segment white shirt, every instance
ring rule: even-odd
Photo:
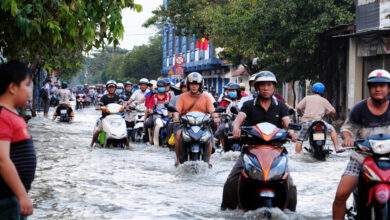
[[[130,101],[134,103],[132,104],[140,104],[145,102],[145,96],[149,91],[148,89],[143,92],[139,89],[135,91],[130,98],[129,102]]]
[[[69,89],[59,89],[58,92],[59,97],[57,98],[59,98],[59,102],[62,103],[69,103],[70,99],[71,99],[72,95]]]

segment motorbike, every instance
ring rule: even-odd
[[[128,147],[128,138],[126,124],[125,120],[121,114],[123,110],[123,106],[118,104],[114,103],[109,104],[102,110],[109,114],[102,119],[102,130],[99,135],[98,140],[99,145],[103,147],[111,147],[124,148]]]
[[[367,220],[371,219],[380,220],[390,219],[390,134],[377,134],[362,140],[356,141],[354,151],[352,157],[358,160],[362,164],[363,168],[360,174],[357,189],[354,193],[354,205],[347,213],[349,219]]]
[[[224,131],[221,131],[217,130],[215,134],[217,139],[218,137],[219,139],[223,138],[224,145],[223,148],[224,152],[233,151],[241,151],[241,147],[240,143],[235,140],[228,139],[227,136],[231,135],[232,129],[232,123],[235,119],[236,115],[238,114],[238,110],[237,109],[233,107],[230,109],[230,113],[226,113],[226,108],[222,107],[217,107],[215,112],[219,113],[219,114],[221,118],[221,123],[225,126],[223,130]],[[218,140],[221,141],[222,143],[222,140]]]
[[[154,124],[153,129],[151,129],[151,131],[149,135],[152,139],[153,138],[156,131],[159,135],[158,141],[159,143],[158,144],[154,143],[155,145],[162,146],[167,146],[168,137],[167,126],[170,120],[169,116],[168,115],[168,111],[166,107],[164,106],[159,106],[155,108],[154,109],[151,116],[152,118],[153,116]],[[158,140],[153,140],[156,141]]]
[[[55,107],[59,105],[59,97],[58,99],[57,95],[53,94],[50,99],[50,105],[51,107]]]
[[[68,110],[69,106],[65,104],[62,104],[58,105],[57,109],[56,109],[59,119],[60,122],[70,122],[70,116],[68,112]]]
[[[333,151],[325,146],[327,134],[327,128],[324,122],[322,121],[314,121],[309,127],[308,131],[309,135],[309,138],[310,148],[305,147],[305,151],[306,150],[311,153],[312,157],[318,160],[325,161],[327,156]]]
[[[212,121],[210,116],[200,112],[189,112],[181,117],[181,123],[183,126],[182,135],[182,139],[183,143],[180,158],[180,162],[183,163],[189,160],[194,161],[202,160],[208,163],[208,146],[209,142],[212,137],[210,130],[210,125]]]
[[[84,103],[85,95],[83,94],[77,94],[76,97],[76,110],[78,110],[84,108]]]
[[[130,113],[130,117],[128,123],[130,126],[126,129],[128,129],[128,135],[133,142],[140,142],[144,140],[144,130],[145,112],[146,108],[144,104],[140,104],[140,105],[135,106],[132,113]]]
[[[241,126],[241,136],[240,140],[243,146],[242,151],[244,169],[239,178],[238,189],[238,199],[240,208],[246,210],[253,210],[264,207],[269,208],[276,207],[282,210],[287,208],[294,212],[296,208],[296,191],[294,187],[289,190],[289,183],[288,160],[288,151],[282,146],[288,139],[288,131],[279,128],[272,124],[267,122],[263,122],[253,126]],[[288,128],[296,130],[297,126],[292,125]]]

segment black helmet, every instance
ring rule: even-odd
[[[157,87],[165,87],[167,85],[165,80],[163,79],[159,80],[157,82]]]

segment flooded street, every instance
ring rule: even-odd
[[[198,163],[199,173],[192,173],[189,165],[183,165],[178,168],[174,168],[174,153],[165,148],[157,148],[142,144],[131,143],[131,150],[89,148],[94,123],[99,116],[99,112],[92,109],[84,109],[76,113],[75,123],[69,124],[60,123],[38,117],[29,122],[37,153],[38,161],[36,177],[30,192],[34,201],[34,214],[31,219],[229,219],[248,218],[253,219],[257,217],[258,211],[244,213],[240,211],[220,211],[223,185],[238,155],[237,153],[215,153],[212,158],[213,169],[208,169],[204,163]],[[285,214],[274,212],[276,219],[331,219],[331,205],[338,182],[348,160],[348,153],[333,155],[325,162],[315,162],[307,155],[294,155],[292,145],[288,144],[290,155],[290,170],[298,190],[298,205],[296,214]]]

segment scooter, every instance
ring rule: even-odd
[[[102,110],[109,114],[104,118],[102,120],[102,131],[99,135],[98,140],[99,145],[103,147],[111,147],[124,148],[128,147],[129,142],[128,139],[126,124],[125,120],[121,114],[123,111],[123,106],[115,103],[111,103],[104,108]]]
[[[130,138],[133,142],[140,142],[144,140],[144,128],[145,112],[146,108],[144,104],[141,104],[132,109],[135,111],[132,113],[131,114],[129,124],[133,125],[132,126],[127,128],[128,130],[128,134]]]
[[[85,95],[83,94],[77,94],[76,97],[76,110],[78,110],[84,108],[84,101]]]
[[[325,146],[327,134],[327,128],[324,122],[322,121],[313,121],[308,130],[309,136],[310,149],[305,147],[305,149],[309,152],[310,152],[313,157],[318,160],[325,161],[327,156],[333,151]]]
[[[162,146],[166,146],[167,144],[167,135],[168,137],[167,130],[167,126],[170,120],[169,116],[168,115],[168,111],[166,107],[164,106],[159,106],[154,109],[151,117],[153,117],[154,122],[154,126],[149,135],[154,141],[158,141],[157,140],[154,136],[155,132],[159,134],[158,142],[160,142],[158,144],[154,143],[155,145]]]
[[[296,208],[296,191],[294,187],[289,190],[289,179],[290,177],[288,171],[288,151],[282,146],[288,139],[288,131],[281,129],[270,123],[266,122],[251,126],[241,126],[241,136],[240,140],[243,145],[242,156],[243,154],[243,163],[244,169],[239,177],[238,190],[238,195],[239,207],[244,210],[253,210],[264,207],[269,208],[276,207],[282,210],[287,208],[294,212]],[[289,127],[295,130],[294,126]]]
[[[189,112],[181,117],[181,124],[183,125],[182,138],[183,143],[180,158],[180,162],[183,163],[189,160],[194,161],[202,160],[203,161],[208,162],[208,146],[209,142],[212,137],[210,130],[210,124],[212,121],[209,115],[199,112]]]
[[[70,116],[68,112],[68,110],[69,106],[65,104],[61,104],[57,107],[56,111],[58,115],[60,123],[61,122],[70,122]]]
[[[347,213],[349,219],[366,220],[374,219],[377,220],[386,220],[390,219],[390,134],[378,134],[363,140],[359,140],[355,142],[355,152],[351,155],[363,165],[363,170],[360,174],[357,189],[354,194],[354,204],[353,208],[349,209]]]
[[[222,107],[217,107],[215,113],[219,113],[221,120],[222,124],[226,125],[225,126],[223,130],[224,131],[221,131],[217,130],[215,134],[217,139],[218,137],[219,139],[223,138],[224,144],[223,148],[224,152],[233,151],[241,151],[241,144],[235,140],[228,139],[228,136],[231,135],[232,131],[232,123],[235,119],[238,112],[237,108],[233,107],[230,109],[230,113],[226,113],[226,108]],[[222,143],[222,140],[218,140],[221,141]],[[223,132],[222,133],[222,134],[219,133]]]

